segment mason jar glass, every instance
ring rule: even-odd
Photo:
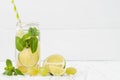
[[[16,64],[18,65],[16,65],[21,72],[25,74],[27,74],[28,73],[30,68],[35,68],[36,66],[36,69],[39,65],[40,57],[40,34],[39,25],[36,23],[17,23],[17,27],[15,39],[16,53],[15,52],[16,56]]]

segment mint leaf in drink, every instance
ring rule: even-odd
[[[35,44],[39,42],[38,41],[37,37],[35,36],[38,36],[39,34],[39,30],[38,29],[34,27],[30,27],[28,31],[28,34],[27,32],[24,36],[23,34],[22,40],[19,40],[22,42],[23,40],[24,44],[23,46],[27,48],[31,48],[32,53],[34,53],[35,52],[37,48],[37,44]],[[23,49],[19,47],[19,46],[18,44],[18,49],[19,51]],[[33,38],[35,37],[36,37],[37,38]]]
[[[23,46],[27,48],[31,47],[30,46],[30,41],[31,35],[29,33],[25,33],[27,34],[23,35],[22,40],[24,44]]]
[[[37,28],[33,27],[34,28],[30,27],[28,31],[28,33],[32,36],[38,36],[39,34],[39,30]]]
[[[39,30],[38,29],[34,27],[33,29],[34,31],[34,35],[37,36],[39,35]]]
[[[30,42],[31,39],[27,39],[25,42],[25,46],[26,48],[30,48],[31,43]]]
[[[28,33],[27,33],[23,35],[22,40],[24,41],[31,38],[31,35]]]
[[[25,43],[23,42],[21,38],[17,37],[16,38],[16,47],[18,51],[22,51],[24,48]]]
[[[10,59],[7,59],[6,61],[6,65],[8,68],[12,68],[12,63]]]
[[[38,40],[37,37],[32,37],[30,41],[32,42],[30,42],[31,44],[30,46],[32,53],[36,52],[38,44]]]

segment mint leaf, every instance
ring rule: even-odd
[[[22,40],[24,44],[23,46],[27,48],[31,47],[30,46],[30,41],[31,35],[29,33],[25,34],[22,38]]]
[[[34,27],[33,29],[34,31],[34,35],[37,36],[39,35],[39,30],[38,29]]]
[[[30,38],[32,36],[28,33],[24,35],[23,34],[22,40],[24,41]]]
[[[25,47],[28,48],[29,48],[31,44],[30,41],[32,39],[29,39],[25,41]]]
[[[9,67],[5,67],[4,70],[9,70]]]
[[[7,69],[5,72],[2,73],[5,75],[7,75],[8,71]]]
[[[3,69],[6,70],[2,73],[5,75],[12,76],[13,74],[16,75],[24,75],[20,70],[16,69],[15,70],[15,66],[14,68],[10,59],[7,59],[6,62],[6,67]]]
[[[30,42],[31,44],[30,46],[32,53],[36,52],[38,44],[38,40],[37,37],[32,37],[30,41],[32,42]]]
[[[14,70],[15,74],[20,75],[25,75],[18,69],[16,69]]]
[[[35,28],[30,27],[28,31],[28,33],[32,36],[38,36],[39,34],[39,30],[38,29],[34,27]]]
[[[18,51],[22,51],[24,48],[25,43],[23,42],[21,38],[17,37],[16,38],[16,47]]]
[[[7,70],[3,73],[5,75],[12,76],[12,73],[14,72]]]
[[[7,59],[6,61],[6,65],[8,68],[12,68],[12,63],[10,59]]]

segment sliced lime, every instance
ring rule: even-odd
[[[63,56],[62,56],[58,54],[53,54],[55,55],[52,55],[46,58],[44,62],[43,61],[43,66],[47,67],[48,69],[50,65],[59,67],[64,68],[65,68],[66,63],[65,65],[66,62]]]
[[[50,73],[56,76],[60,76],[64,74],[65,73],[65,69],[61,68],[62,67],[53,66],[49,66]]]
[[[27,74],[31,76],[35,76],[38,75],[39,71],[40,70],[36,67],[30,67],[32,68],[28,68],[28,70]]]
[[[19,53],[18,57],[19,61],[23,66],[27,67],[31,67],[36,65],[39,59],[39,47],[38,49],[33,55],[30,48],[25,48],[24,50]]]

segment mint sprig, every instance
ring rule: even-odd
[[[14,75],[24,75],[20,70],[14,67],[13,66],[13,65],[10,59],[7,59],[6,62],[6,67],[3,69],[6,70],[2,73],[5,75],[11,76]]]
[[[28,31],[28,33],[32,36],[38,36],[39,34],[39,30],[36,29],[38,28],[32,27],[34,28],[30,27]]]
[[[35,53],[37,49],[38,44],[38,40],[37,36],[39,36],[39,34],[40,34],[38,29],[34,27],[30,27],[27,33],[23,35],[23,37],[22,38],[16,37],[16,49],[19,51],[21,51],[25,48],[30,48],[33,54],[34,53]]]

